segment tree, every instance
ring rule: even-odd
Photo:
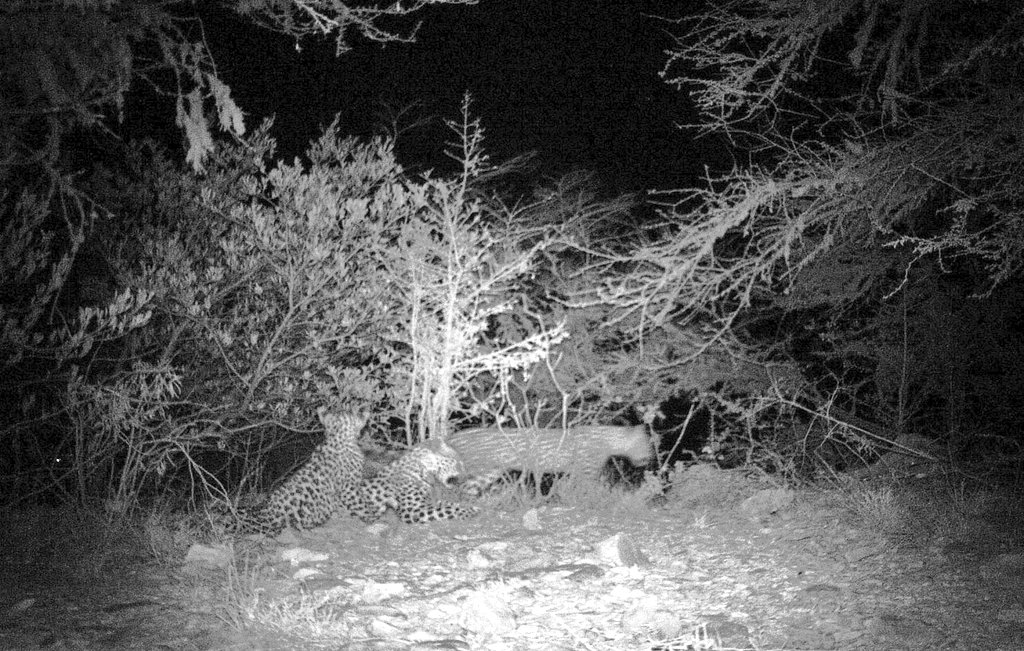
[[[211,258],[187,267],[188,255],[213,244],[221,226],[195,194],[201,184],[159,156],[140,166],[134,144],[122,147],[123,160],[103,160],[141,177],[121,185],[127,194],[114,196],[84,183],[98,175],[97,158],[78,136],[104,134],[120,116],[132,88],[144,83],[176,106],[176,124],[185,137],[187,163],[208,176],[208,196],[221,200],[223,214],[246,210],[240,189],[228,198],[216,192],[257,173],[269,145],[264,133],[245,143],[232,171],[210,163],[217,129],[236,141],[246,132],[241,110],[217,74],[193,1],[17,0],[0,4],[0,367],[5,371],[0,387],[4,473],[15,478],[27,467],[49,466],[47,455],[71,436],[77,449],[90,451],[74,465],[109,481],[112,463],[121,469],[113,493],[137,492],[143,475],[166,471],[168,454],[185,454],[216,436],[216,428],[191,425],[217,420],[219,411],[203,412],[191,423],[176,423],[169,410],[182,390],[175,353],[201,351],[196,341],[217,332],[222,355],[232,361],[253,361],[251,375],[218,385],[249,390],[242,403],[255,403],[258,389],[293,391],[309,378],[295,377],[290,362],[265,355],[251,360],[245,355],[274,348],[268,341],[231,342],[233,332],[254,322],[226,324],[183,342],[184,322],[201,316],[203,307],[219,314],[265,320],[279,315],[278,337],[303,331],[295,315],[331,316],[331,307],[303,302],[284,314],[254,312],[261,301],[274,306],[279,295],[254,298],[251,305],[199,305],[196,315],[175,312],[211,284],[214,299],[231,290],[202,275],[214,261],[239,276],[272,270],[289,279],[310,267],[319,274],[302,282],[331,284],[333,277],[307,258],[288,260],[288,241],[248,243],[267,256],[251,269],[238,260]],[[219,4],[262,26],[301,40],[316,35],[334,39],[341,55],[355,33],[373,41],[407,41],[415,37],[416,26],[403,30],[401,19],[434,4],[461,4],[473,0],[418,0],[381,7],[356,5],[335,0],[225,0]],[[183,265],[148,269],[157,277],[150,293],[127,281],[139,270],[127,268],[146,259],[137,249],[132,260],[111,248],[118,236],[101,243],[94,230],[124,227],[130,213],[143,224],[127,224],[136,244],[170,238],[160,263]],[[283,166],[273,171],[284,192],[282,211],[318,192],[300,171]],[[192,286],[182,285],[183,276],[199,272]],[[96,478],[79,474],[79,488]],[[134,452],[126,457],[119,452],[124,444]],[[168,304],[168,293],[184,301]],[[151,229],[144,237],[131,228]]]
[[[66,150],[64,143],[77,132],[101,131],[120,114],[132,84],[145,83],[176,102],[176,122],[187,143],[186,161],[199,171],[213,147],[213,126],[237,138],[246,132],[241,110],[233,101],[229,88],[219,79],[192,2],[153,0],[126,2],[53,0],[48,2],[6,2],[0,8],[0,214],[6,226],[0,235],[5,286],[0,292],[6,308],[0,313],[0,361],[10,365],[28,353],[35,328],[60,294],[94,220],[107,209],[76,187],[76,149]],[[334,0],[227,0],[221,3],[260,24],[298,39],[315,35],[335,38],[339,54],[345,51],[353,32],[375,41],[404,41],[413,38],[380,27],[383,21],[407,16],[429,5],[464,3],[473,0],[423,0],[381,8],[353,6]],[[50,358],[70,343],[56,340],[47,343]],[[69,328],[78,332],[76,347],[88,346],[82,325]],[[66,349],[60,356],[75,357]]]
[[[4,86],[0,98],[0,173],[8,166],[30,164],[42,159],[57,160],[62,139],[75,128],[95,129],[121,111],[132,83],[142,82],[175,99],[177,123],[187,141],[187,160],[198,169],[213,146],[212,126],[237,136],[245,132],[241,109],[233,101],[229,88],[220,80],[193,3],[185,0],[116,2],[103,0],[27,2],[18,0],[0,6],[0,76]],[[299,39],[315,36],[334,38],[338,55],[348,50],[352,33],[379,42],[408,41],[415,37],[416,27],[404,34],[383,27],[383,22],[408,16],[434,4],[468,4],[476,0],[419,0],[382,7],[356,5],[335,0],[224,0],[218,3],[266,28]]]
[[[1024,262],[1021,217],[1019,130],[1024,113],[1020,100],[1024,10],[1012,3],[939,1],[802,3],[773,0],[745,0],[726,4],[699,17],[686,37],[681,38],[663,74],[672,84],[693,86],[692,96],[704,115],[702,129],[742,135],[753,128],[778,165],[771,178],[787,182],[806,223],[792,235],[801,235],[822,221],[865,224],[864,237],[882,237],[881,243],[896,248],[910,245],[917,260],[934,254],[974,257],[983,264],[992,286],[1018,275]]]
[[[992,417],[989,405],[999,400],[978,364],[983,357],[941,354],[942,347],[964,347],[972,329],[987,327],[994,353],[1020,350],[1019,332],[996,316],[1002,303],[1022,304],[1017,284],[1024,261],[1024,150],[1020,147],[1024,117],[1022,58],[1024,10],[1016,3],[932,0],[807,2],[792,0],[738,0],[714,5],[679,24],[684,27],[662,75],[669,83],[688,90],[702,117],[692,128],[732,146],[749,163],[709,178],[706,187],[663,194],[661,236],[630,254],[633,270],[619,277],[611,275],[593,298],[615,304],[621,319],[639,317],[647,334],[669,325],[703,333],[701,351],[725,341],[729,349],[765,360],[797,358],[807,382],[769,388],[769,392],[797,393],[820,405],[831,395],[831,404],[898,428],[942,424],[945,433],[960,431],[967,409]],[[1024,356],[1014,352],[998,366],[1006,385],[1024,365]],[[934,323],[954,323],[964,336],[934,337]],[[961,300],[976,300],[975,308],[964,310]]]

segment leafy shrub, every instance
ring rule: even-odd
[[[121,292],[104,307],[82,306],[77,315],[80,327],[57,339],[41,324],[39,336],[77,362],[75,369],[50,384],[48,422],[58,433],[40,458],[60,452],[73,462],[62,468],[61,486],[79,499],[104,496],[130,509],[140,496],[180,489],[225,492],[223,479],[234,485],[260,484],[259,468],[291,432],[306,431],[319,404],[344,409],[369,406],[379,413],[401,416],[410,438],[416,425],[420,438],[445,426],[452,410],[471,411],[473,378],[538,362],[564,334],[556,322],[518,339],[488,331],[495,317],[513,308],[508,292],[554,238],[496,218],[477,197],[476,178],[493,170],[482,151],[479,124],[468,118],[468,99],[462,124],[452,124],[465,140],[463,173],[451,179],[409,178],[395,160],[390,140],[341,138],[334,124],[308,149],[306,162],[270,163],[274,147],[265,127],[244,141],[220,146],[201,176],[178,167],[152,146],[135,146],[121,168],[99,170],[89,180],[90,193],[109,208],[97,217],[94,236],[104,243],[106,260]],[[9,341],[31,343],[29,323],[58,292],[37,276],[24,280],[42,287],[5,331]],[[24,226],[10,237],[26,239],[46,211],[26,203]],[[24,242],[25,255],[46,259],[46,238]],[[33,433],[31,408],[17,418],[25,438]],[[25,358],[12,343],[7,363],[15,367]],[[62,260],[52,265],[57,276],[71,263]]]

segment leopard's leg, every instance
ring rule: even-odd
[[[345,482],[337,491],[337,503],[348,515],[363,519],[367,512],[366,504],[363,495],[363,490],[362,481],[356,481]]]
[[[419,489],[411,491],[399,498],[399,505],[398,509],[401,520],[406,523],[421,523],[440,520],[466,519],[476,515],[480,510],[476,507],[470,507],[447,501],[442,501],[431,505],[429,501],[429,491],[425,489]]]
[[[406,523],[413,523],[429,521],[428,513],[430,510],[428,506],[430,495],[429,490],[424,487],[411,487],[402,494],[398,496],[398,504],[396,508],[402,521]]]
[[[387,510],[388,506],[398,509],[398,505],[390,495],[390,491],[386,481],[379,478],[375,478],[363,481],[359,493],[361,501],[361,512],[356,515],[366,523],[376,522]]]
[[[258,534],[274,536],[281,532],[284,527],[282,519],[263,507],[253,507],[251,508],[239,508],[226,523],[226,532],[230,534]]]
[[[239,508],[237,512],[237,518],[231,530],[232,533],[257,534],[272,536],[278,535],[288,524],[288,518],[285,512],[288,506],[279,499],[269,498],[259,505],[249,508]]]
[[[468,519],[477,515],[480,511],[480,507],[463,505],[456,502],[444,501],[438,503],[433,507],[433,511],[438,516],[431,519]]]

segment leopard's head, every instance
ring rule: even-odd
[[[456,484],[464,474],[462,463],[454,449],[439,439],[432,439],[418,445],[416,451],[417,463],[420,477],[427,482],[437,482],[443,484]]]

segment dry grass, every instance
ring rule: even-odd
[[[265,643],[272,639],[276,642],[268,648],[338,649],[339,640],[352,640],[354,631],[352,621],[346,618],[350,597],[345,590],[310,593],[289,590],[280,594],[268,592],[266,580],[265,557],[255,553],[240,552],[235,563],[228,567],[214,598],[219,602],[215,610],[217,616],[236,632],[254,634]]]
[[[175,512],[167,505],[160,504],[138,517],[141,537],[152,559],[162,564],[170,565],[179,563],[185,556],[190,546],[198,542],[208,542],[212,536],[208,521],[199,514],[186,514]]]
[[[845,504],[851,515],[865,527],[881,532],[897,544],[918,547],[934,544],[945,545],[965,545],[979,549],[1002,540],[1018,539],[1024,528],[1024,513],[1013,495],[986,487],[971,487],[964,481],[951,476],[922,483],[867,485],[849,485],[841,487],[839,494],[844,496]]]
[[[649,651],[712,651],[725,650],[709,633],[706,626],[701,625],[693,628],[684,634],[669,640],[662,641],[656,640],[649,640]]]
[[[681,508],[724,510],[735,506],[758,489],[767,487],[764,482],[746,475],[742,470],[722,470],[712,465],[702,464],[687,466],[681,464],[669,472],[667,481],[669,487],[667,492],[669,504]]]

